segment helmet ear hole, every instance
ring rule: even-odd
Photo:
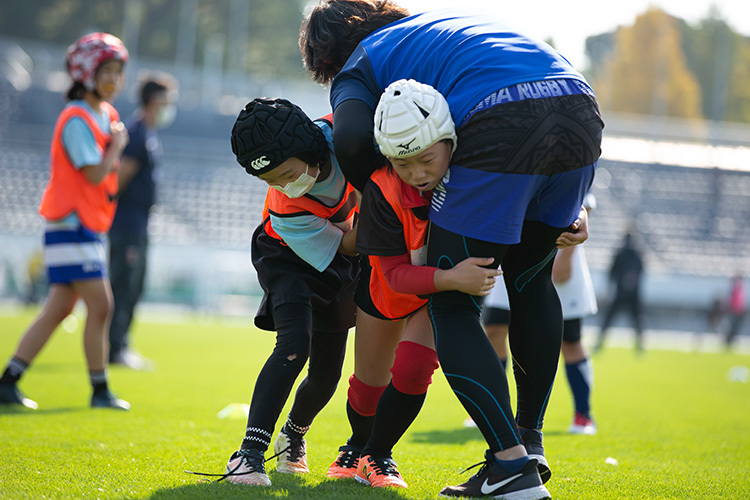
[[[414,80],[401,79],[390,84],[382,94],[374,115],[374,136],[382,154],[391,158],[403,158],[416,155],[442,140],[451,139],[453,146],[451,153],[456,150],[457,140],[454,124],[448,103],[442,94],[432,87]]]

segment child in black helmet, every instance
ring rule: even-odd
[[[253,99],[239,114],[231,134],[232,149],[238,161],[248,172],[269,184],[262,222],[254,233],[252,241],[252,261],[265,294],[254,321],[259,328],[277,332],[276,346],[258,376],[252,398],[245,435],[239,451],[234,452],[229,460],[225,477],[231,482],[268,487],[271,483],[264,468],[264,452],[269,448],[274,427],[295,381],[309,358],[308,376],[299,384],[291,411],[275,442],[275,452],[279,457],[277,473],[307,473],[305,434],[315,417],[333,395],[340,377],[349,327],[354,325],[355,307],[353,299],[359,268],[354,249],[357,208],[355,192],[344,177],[333,154],[330,119],[311,121],[299,107],[284,99]]]

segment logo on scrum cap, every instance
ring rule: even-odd
[[[270,162],[266,157],[265,155],[260,157],[253,160],[250,165],[252,169],[259,170],[266,167],[270,164]]]

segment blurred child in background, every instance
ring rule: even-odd
[[[113,307],[112,293],[107,273],[104,239],[114,217],[118,187],[118,168],[120,156],[128,141],[127,131],[114,107],[110,103],[121,90],[124,82],[124,65],[128,58],[128,52],[121,40],[110,34],[97,32],[84,36],[68,49],[66,62],[73,84],[67,94],[68,103],[59,116],[54,130],[50,154],[51,174],[38,211],[45,219],[44,254],[50,286],[45,306],[23,336],[0,381],[0,404],[17,404],[36,409],[37,403],[24,396],[18,388],[17,383],[60,324],[72,311],[79,298],[84,301],[87,311],[84,333],[84,348],[93,392],[90,402],[91,406],[128,410],[131,404],[118,398],[109,390],[107,371],[107,334]]]

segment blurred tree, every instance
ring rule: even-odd
[[[219,66],[233,71],[254,73],[264,78],[283,77],[305,77],[297,43],[299,26],[302,19],[303,0],[47,0],[43,2],[0,1],[0,32],[5,36],[35,39],[69,45],[84,33],[95,30],[106,31],[121,37],[125,32],[138,35],[136,41],[123,40],[127,45],[135,47],[134,56],[154,57],[172,61],[176,59],[180,26],[186,17],[194,19],[195,25],[187,27],[187,40],[194,42],[194,47],[182,51],[191,57],[194,64],[203,64],[204,47],[212,41],[221,40],[224,57]],[[141,7],[131,11],[140,16],[138,30],[125,30],[126,3],[136,3]],[[189,12],[190,16],[180,16],[183,5],[195,12]]]
[[[667,43],[663,46],[656,43],[658,38],[669,38],[673,28],[659,28],[640,19],[641,24],[648,26],[652,33],[643,32],[645,38],[641,44],[626,34],[628,30],[639,33],[635,26],[621,27],[616,31],[591,36],[586,39],[586,54],[590,65],[584,73],[594,85],[603,108],[640,113],[665,113],[675,116],[692,116],[684,111],[677,113],[652,93],[650,101],[642,95],[644,90],[638,87],[632,88],[643,101],[639,107],[632,102],[620,102],[633,99],[611,71],[627,71],[634,68],[643,76],[647,59],[659,64],[653,58],[662,57],[666,50],[682,51],[685,64],[679,62],[679,57],[670,65],[661,64],[661,71],[645,72],[646,78],[654,78],[668,71],[678,71],[674,79],[684,81],[685,66],[697,83],[700,94],[700,116],[708,119],[746,122],[750,124],[750,39],[735,32],[722,18],[717,8],[713,5],[707,12],[706,17],[693,27],[683,20],[672,18],[672,22],[677,22],[681,44]],[[624,57],[620,51],[631,54],[630,67],[624,67]],[[630,45],[630,49],[618,46],[622,42]],[[638,78],[642,86],[644,79]],[[640,53],[647,57],[637,57]]]
[[[696,76],[700,84],[703,104],[702,108],[703,116],[710,119],[750,122],[750,38],[736,34],[720,16],[716,8],[712,7],[705,18],[694,28],[683,22],[681,23],[686,57],[691,70]]]
[[[651,8],[637,17],[633,27],[619,27],[615,34],[615,50],[594,84],[599,98],[604,108],[613,111],[692,118],[702,116],[700,88],[695,77],[688,68],[681,42],[681,34],[677,20],[659,8]]]

